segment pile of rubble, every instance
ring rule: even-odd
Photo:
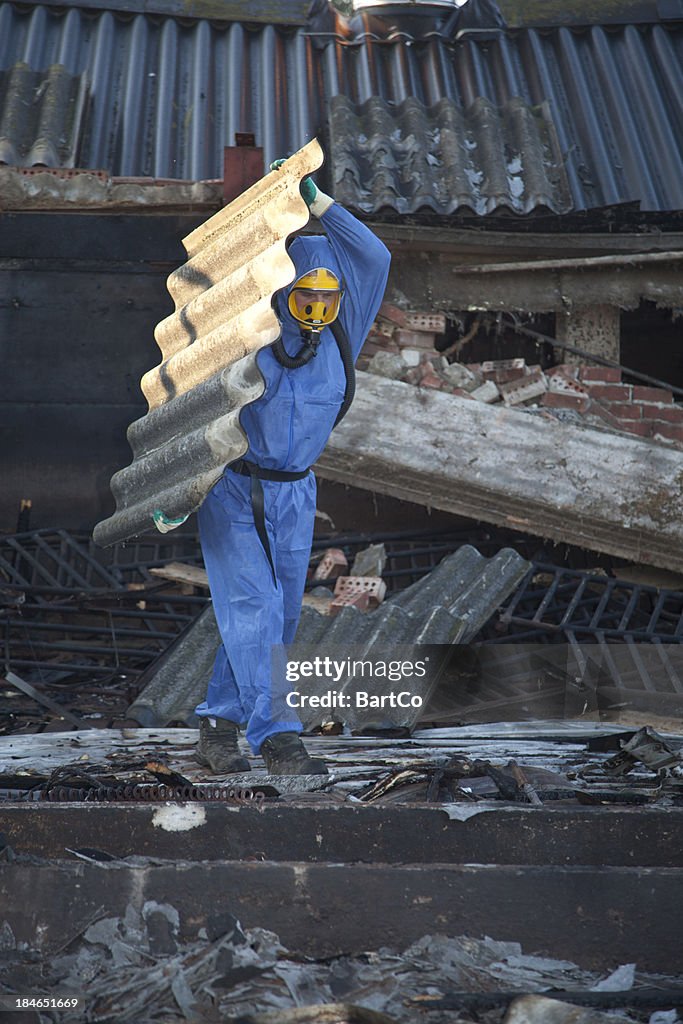
[[[436,347],[437,335],[444,335],[446,323],[444,314],[409,313],[385,302],[362,352],[361,368],[373,373],[419,386],[448,392],[462,398],[534,411],[561,419],[571,418],[590,425],[628,433],[683,447],[683,404],[675,404],[672,392],[666,388],[623,384],[620,368],[565,363],[543,370],[539,364],[528,365],[522,357],[468,364],[452,361],[460,343],[441,350]]]
[[[368,547],[357,554],[350,570],[345,553],[339,548],[330,548],[323,551],[322,556],[315,568],[309,568],[309,580],[317,585],[311,592],[315,608],[323,614],[336,615],[344,608],[352,606],[364,611],[377,608],[386,596],[387,587],[382,575],[387,558],[384,544],[379,543]],[[334,581],[334,594],[319,584],[328,585]]]
[[[46,1006],[60,994],[80,995],[77,1009],[37,1012],[33,1019],[43,1024],[134,1020],[138,1022],[234,1022],[238,1024],[305,1024],[442,1024],[445,1020],[469,1024],[541,1024],[637,1024],[677,1024],[676,1005],[680,1005],[680,980],[640,973],[634,964],[624,964],[606,976],[586,970],[569,961],[525,954],[517,942],[428,934],[401,952],[387,947],[359,955],[317,959],[292,955],[272,932],[260,928],[244,929],[230,913],[217,913],[193,941],[179,936],[179,915],[173,904],[145,902],[141,912],[129,905],[123,918],[100,914],[52,957],[17,943],[6,921],[0,931],[4,953],[0,967],[0,991],[9,1000],[16,991],[36,993],[32,1004]]]

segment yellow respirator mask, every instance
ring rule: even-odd
[[[340,281],[333,273],[325,268],[317,268],[299,277],[294,283],[288,297],[288,307],[291,314],[301,325],[315,331],[334,322],[338,316],[342,294]]]

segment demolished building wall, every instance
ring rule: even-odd
[[[489,405],[359,372],[356,400],[348,417],[332,436],[316,467],[321,476],[488,521],[663,567],[683,568],[683,540],[679,512],[683,498],[683,453],[647,441],[583,429],[557,421],[552,424],[505,407]]]

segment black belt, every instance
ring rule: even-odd
[[[229,465],[228,469],[241,475],[250,477],[251,485],[251,499],[256,531],[268,559],[272,572],[274,581],[277,586],[277,578],[266,527],[264,494],[261,479],[279,482],[289,482],[305,478],[310,473],[310,468],[302,472],[289,472],[266,469],[248,461],[241,459]]]

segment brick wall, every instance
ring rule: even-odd
[[[457,345],[438,353],[436,346],[437,337],[445,332],[446,323],[443,314],[408,312],[386,302],[381,310],[359,358],[358,367],[415,385],[448,392],[462,398],[524,409],[529,407],[555,417],[559,410],[574,410],[587,425],[631,434],[683,447],[683,404],[674,403],[672,392],[668,389],[623,383],[620,369],[597,366],[562,364],[543,371],[540,366],[527,364],[520,358],[474,363],[457,362]]]

